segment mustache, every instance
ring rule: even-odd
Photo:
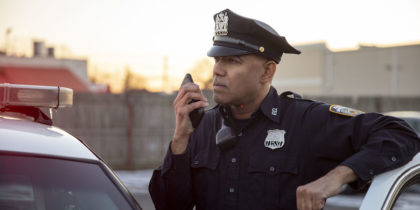
[[[222,82],[221,82],[215,78],[213,80],[213,86],[227,86]]]

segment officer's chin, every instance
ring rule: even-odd
[[[213,99],[217,104],[224,105],[228,104],[228,101],[227,100],[223,98],[223,96],[219,93],[214,92],[213,95]]]

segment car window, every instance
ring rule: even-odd
[[[394,204],[392,209],[395,210],[416,210],[420,209],[420,175],[415,176],[410,182],[409,181],[398,196]]]
[[[99,165],[92,163],[66,160],[35,157],[18,156],[0,155],[0,209],[5,210],[86,210],[90,209],[113,210],[120,210],[131,209],[130,205],[120,192],[103,171]]]

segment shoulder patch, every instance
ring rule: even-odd
[[[351,116],[353,117],[364,113],[363,111],[357,110],[352,108],[346,107],[339,105],[331,105],[329,108],[329,110],[330,112],[338,114],[347,116]]]

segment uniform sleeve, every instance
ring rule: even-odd
[[[346,116],[339,113],[334,113],[329,110],[330,105],[322,104],[317,104],[306,109],[304,120],[307,121],[308,128],[308,132],[312,134],[313,139],[311,146],[312,151],[319,160],[325,160],[350,167],[360,179],[351,185],[353,187],[360,187],[375,176],[386,171],[399,167],[409,162],[420,149],[420,140],[418,136],[406,122],[400,119],[375,113],[370,113],[360,114],[356,116]],[[314,136],[313,133],[319,133]]]
[[[187,210],[191,210],[194,205],[192,193],[190,169],[190,163],[188,155],[188,149],[184,154],[178,155],[173,155],[169,147],[163,163],[159,168],[155,169],[149,184],[149,191],[156,209],[159,210],[170,210],[174,209]]]
[[[371,113],[367,114],[363,114],[355,118],[354,135],[351,142],[356,146],[357,152],[342,162],[341,164],[350,167],[362,181],[366,181],[371,180],[374,176],[389,170],[394,169],[403,165],[410,161],[414,155],[418,153],[420,148],[420,141],[418,136],[406,122],[400,119],[382,115],[375,113]]]

